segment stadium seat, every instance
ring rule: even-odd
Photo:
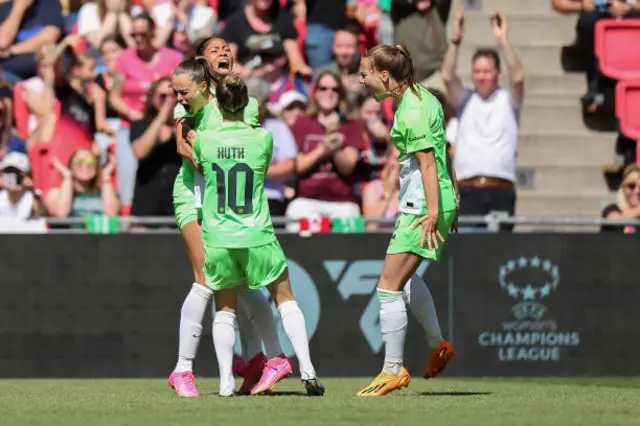
[[[640,45],[640,19],[628,19],[622,20],[604,19],[597,21],[595,29],[595,54],[599,61],[601,72],[605,75],[615,80],[632,79],[640,79],[640,56],[637,52]]]
[[[640,79],[634,80],[624,80],[617,83],[616,90],[616,104],[615,108],[617,117],[619,121],[620,131],[628,138],[640,141]],[[637,152],[636,158],[640,159]]]

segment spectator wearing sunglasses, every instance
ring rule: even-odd
[[[123,205],[130,206],[133,200],[137,162],[132,150],[130,138],[130,122],[144,119],[143,113],[146,96],[152,82],[170,75],[173,70],[182,60],[182,55],[177,51],[163,47],[157,48],[154,44],[155,24],[152,18],[145,13],[134,18],[132,24],[132,36],[135,42],[135,46],[122,52],[116,63],[115,71],[120,77],[115,79],[109,98],[112,106],[122,117],[121,127],[117,142],[118,186],[118,193]]]
[[[115,159],[113,155],[109,156],[108,163],[101,169],[98,163],[98,159],[91,150],[82,148],[76,151],[71,157],[67,166],[63,165],[56,157],[52,162],[54,167],[62,177],[62,184],[57,188],[52,188],[46,196],[45,202],[52,216],[57,217],[84,217],[92,215],[101,215],[116,216],[119,211],[119,201],[112,183],[112,178],[115,167]]]
[[[626,167],[623,173],[622,182],[617,192],[617,201],[603,208],[602,217],[606,219],[640,219],[640,165],[633,164]],[[637,232],[636,227],[632,226],[606,225],[601,228],[601,232],[615,232],[628,234]]]
[[[4,157],[0,164],[0,217],[3,221],[9,218],[17,220],[25,221],[37,215],[46,216],[46,209],[40,201],[39,192],[34,190],[30,166],[28,158],[25,154],[17,152],[12,152]]]
[[[298,118],[292,129],[298,149],[299,154],[296,161],[298,178],[298,197],[287,206],[286,216],[294,219],[323,216],[339,218],[358,217],[360,212],[354,188],[355,176],[355,167],[364,144],[362,124],[356,120],[350,120],[345,89],[339,75],[331,71],[323,71],[314,82],[314,90],[307,111],[307,115]],[[289,229],[296,230],[298,224],[292,224]]]

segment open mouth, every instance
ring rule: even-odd
[[[230,71],[230,60],[227,58],[222,58],[218,61],[217,68],[219,70]]]
[[[180,103],[182,104],[184,108],[187,113],[191,113],[191,106],[186,102],[182,102],[184,103]]]

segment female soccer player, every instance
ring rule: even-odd
[[[407,324],[406,304],[403,298],[403,290],[410,277],[415,278],[415,271],[423,259],[438,260],[450,229],[455,230],[459,199],[456,187],[452,181],[448,165],[442,107],[435,97],[423,87],[414,83],[414,68],[408,51],[402,46],[380,45],[367,52],[361,63],[361,84],[370,91],[375,99],[379,101],[391,96],[399,103],[390,137],[400,153],[401,181],[399,213],[387,253],[377,289],[380,305],[380,325],[385,348],[385,358],[383,370],[370,384],[359,392],[358,396],[380,396],[409,385],[410,377],[403,365],[403,355]],[[419,295],[413,288],[412,299]]]
[[[299,362],[303,384],[309,395],[324,395],[324,388],[318,381],[310,356],[304,316],[293,297],[285,256],[275,236],[264,187],[264,181],[272,156],[273,144],[272,135],[262,128],[254,128],[243,121],[245,108],[249,100],[246,86],[238,74],[230,74],[217,84],[216,97],[224,122],[213,130],[198,131],[194,148],[194,160],[205,177],[205,192],[203,210],[203,233],[206,283],[215,293],[216,312],[213,325],[213,336],[220,373],[220,396],[231,396],[234,392],[234,380],[232,368],[237,300],[237,287],[246,282],[252,290],[266,287],[271,294],[279,311],[284,329],[291,342]],[[251,391],[252,395],[267,391],[284,377],[266,368],[261,380]],[[267,364],[279,361],[271,359]]]
[[[199,219],[204,182],[192,163],[191,151],[181,152],[184,162],[174,184],[174,207],[176,218],[194,272],[194,283],[184,302],[181,313],[178,363],[169,378],[169,384],[181,396],[193,397],[199,395],[193,380],[192,367],[200,338],[204,312],[213,292],[206,287],[203,273],[204,255]],[[207,57],[183,62],[173,73],[172,82],[178,101],[174,114],[178,121],[178,143],[184,145],[183,135],[193,128],[197,130],[215,126],[222,121],[213,93],[216,76],[230,70],[232,66],[231,54],[225,40],[211,38],[202,43],[198,53],[207,52]],[[260,292],[243,292],[239,321],[245,359],[249,361],[244,373],[245,381],[238,392],[247,394],[260,379],[267,365],[267,358],[262,352],[262,343],[252,329],[257,328],[264,342],[267,355],[280,360],[276,367],[279,374],[287,376],[292,370],[290,362],[282,353],[269,303]],[[254,107],[245,119],[257,123],[257,102],[253,100]]]

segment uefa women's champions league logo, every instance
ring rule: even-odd
[[[530,257],[521,256],[507,261],[499,266],[498,279],[500,287],[508,296],[520,301],[510,308],[515,319],[502,322],[502,331],[486,331],[478,334],[478,343],[483,347],[498,347],[498,359],[502,361],[560,361],[560,348],[564,346],[577,346],[581,340],[578,332],[559,332],[555,319],[545,318],[548,309],[541,301],[551,296],[558,288],[560,278],[559,267],[551,261],[536,256]]]
[[[533,301],[537,299],[543,299],[549,296],[551,292],[557,289],[559,278],[559,267],[548,260],[544,260],[535,256],[530,258],[522,257],[518,259],[510,260],[501,266],[499,272],[499,279],[500,287],[516,300],[521,299],[524,301],[513,306],[512,312],[518,320],[524,320],[528,318],[536,320],[540,320],[547,309],[543,304]],[[529,282],[518,284],[514,278],[516,272],[523,269],[530,269],[542,271],[541,278],[536,284]]]

